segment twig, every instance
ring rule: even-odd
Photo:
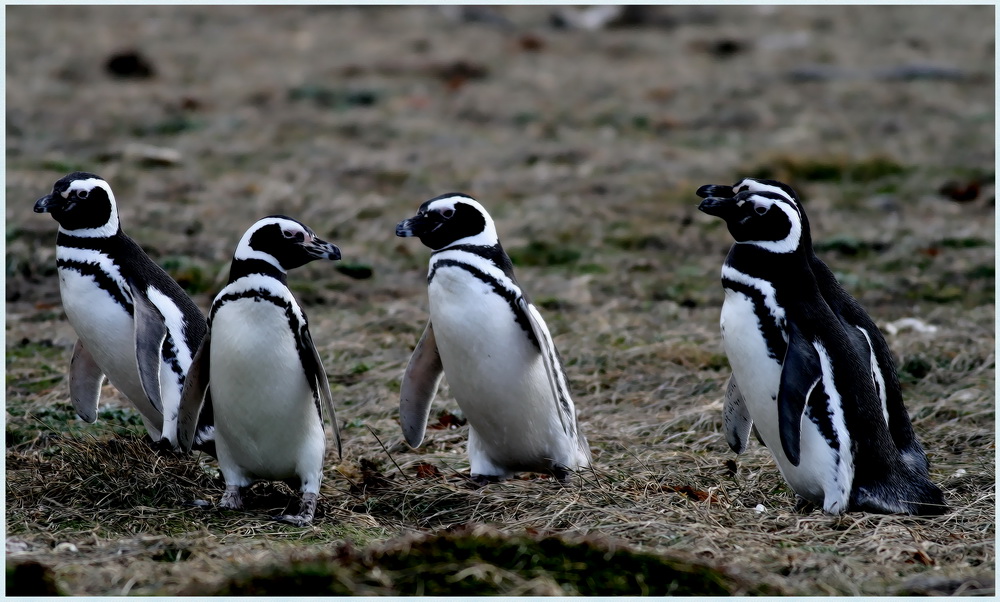
[[[408,481],[413,482],[402,470],[391,454],[379,438],[372,427],[366,424],[366,426],[372,434],[383,450],[387,455],[395,466],[404,477]]]

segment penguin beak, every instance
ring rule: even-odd
[[[309,255],[315,259],[341,260],[341,251],[337,246],[314,236],[312,239],[304,241],[302,245]]]
[[[50,194],[38,199],[34,205],[34,213],[45,213],[60,209],[62,205],[61,201],[64,200],[58,196],[54,196]]]
[[[732,186],[724,185],[715,185],[711,184],[702,186],[696,191],[696,195],[701,198],[716,197],[731,197],[735,196],[734,191]]]
[[[426,215],[417,215],[402,221],[396,226],[396,236],[401,237],[419,237],[439,227],[441,223],[435,223],[431,220]]]
[[[734,197],[709,196],[699,204],[698,209],[704,213],[725,219],[740,205]]]

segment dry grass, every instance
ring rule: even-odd
[[[454,23],[430,8],[14,7],[7,10],[7,559],[20,564],[7,586],[32,587],[46,576],[66,593],[95,595],[286,591],[381,594],[444,591],[520,594],[715,591],[788,594],[993,593],[995,553],[995,392],[992,32],[989,7],[802,8],[676,7],[661,9],[675,24],[586,33],[549,31],[543,9],[505,8],[515,29]],[[208,458],[156,455],[144,441],[136,414],[106,386],[97,425],[73,419],[64,375],[74,335],[60,309],[54,266],[54,223],[29,207],[59,176],[76,167],[98,172],[114,185],[125,229],[190,288],[203,308],[221,286],[233,246],[247,224],[271,212],[292,214],[344,249],[345,262],[373,273],[364,280],[311,264],[289,278],[308,315],[334,390],[345,439],[343,461],[330,456],[315,525],[299,529],[268,520],[296,502],[285,484],[255,485],[244,513],[189,504],[218,501],[223,482]],[[822,256],[882,325],[911,316],[938,328],[933,334],[904,329],[888,339],[898,359],[907,406],[953,512],[935,518],[801,513],[762,446],[734,458],[721,435],[721,394],[728,370],[718,334],[719,268],[730,240],[721,223],[696,213],[695,187],[764,171],[783,174],[803,195]],[[449,189],[470,192],[491,209],[521,281],[540,307],[559,346],[596,464],[565,487],[535,474],[478,490],[466,483],[465,429],[433,428],[419,451],[403,444],[395,414],[400,375],[426,321],[425,248],[393,237],[393,226],[424,200]],[[147,53],[159,73],[151,80],[117,82],[101,71],[109,38]],[[963,79],[903,81],[879,78],[880,69],[926,62],[960,67]],[[120,150],[134,140],[180,151],[180,165],[150,168]],[[936,192],[948,181],[983,182],[979,197],[961,205]],[[798,84],[787,74],[802,65],[826,65],[849,75]],[[733,56],[714,55],[705,39],[749,42]],[[485,75],[455,79],[459,60],[485,67]],[[446,386],[432,410],[458,413]],[[372,92],[372,105],[350,105],[344,93]],[[668,579],[621,583],[616,577],[644,572]],[[432,568],[414,565],[410,549],[437,560]]]

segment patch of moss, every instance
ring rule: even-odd
[[[838,181],[847,180],[857,182],[872,182],[888,176],[903,174],[908,169],[886,156],[874,156],[860,160],[851,160],[843,158],[818,158],[780,157],[770,163],[759,166],[751,170],[751,176],[759,178],[778,179],[784,181]]]
[[[209,291],[213,285],[215,271],[206,269],[187,258],[178,256],[170,256],[163,259],[159,265],[190,295],[194,295]]]
[[[835,252],[841,255],[846,256],[862,258],[874,253],[881,253],[886,251],[891,247],[891,243],[879,241],[863,241],[851,236],[841,236],[819,241],[814,241],[813,246],[814,250],[818,253],[831,252]]]
[[[571,264],[576,262],[582,256],[582,252],[575,248],[536,240],[523,247],[519,247],[508,251],[508,255],[514,265],[527,266],[554,266]]]
[[[936,243],[939,247],[958,249],[984,247],[994,245],[989,240],[976,237],[966,237],[962,238],[946,238],[942,239]]]
[[[341,548],[333,558],[305,560],[238,575],[216,592],[187,592],[193,594],[236,595],[283,595],[292,590],[301,595],[503,595],[514,593],[551,593],[559,591],[567,595],[731,595],[741,589],[733,580],[714,568],[682,560],[610,546],[596,541],[568,541],[561,538],[526,535],[512,536],[473,527],[439,533],[398,546],[366,553],[359,553],[348,547]]]
[[[319,84],[305,84],[288,89],[288,99],[293,102],[300,101],[310,101],[319,107],[340,110],[356,107],[366,107],[374,105],[379,99],[382,93],[371,89],[345,90],[338,90]]]

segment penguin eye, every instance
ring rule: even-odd
[[[444,218],[449,219],[455,214],[455,210],[451,208],[449,208],[442,211],[441,214]]]
[[[768,211],[768,207],[764,205],[756,205],[755,208],[755,212],[759,215],[763,215]]]
[[[77,197],[81,199],[87,199],[89,195],[89,191],[87,190],[81,190],[77,192]]]

